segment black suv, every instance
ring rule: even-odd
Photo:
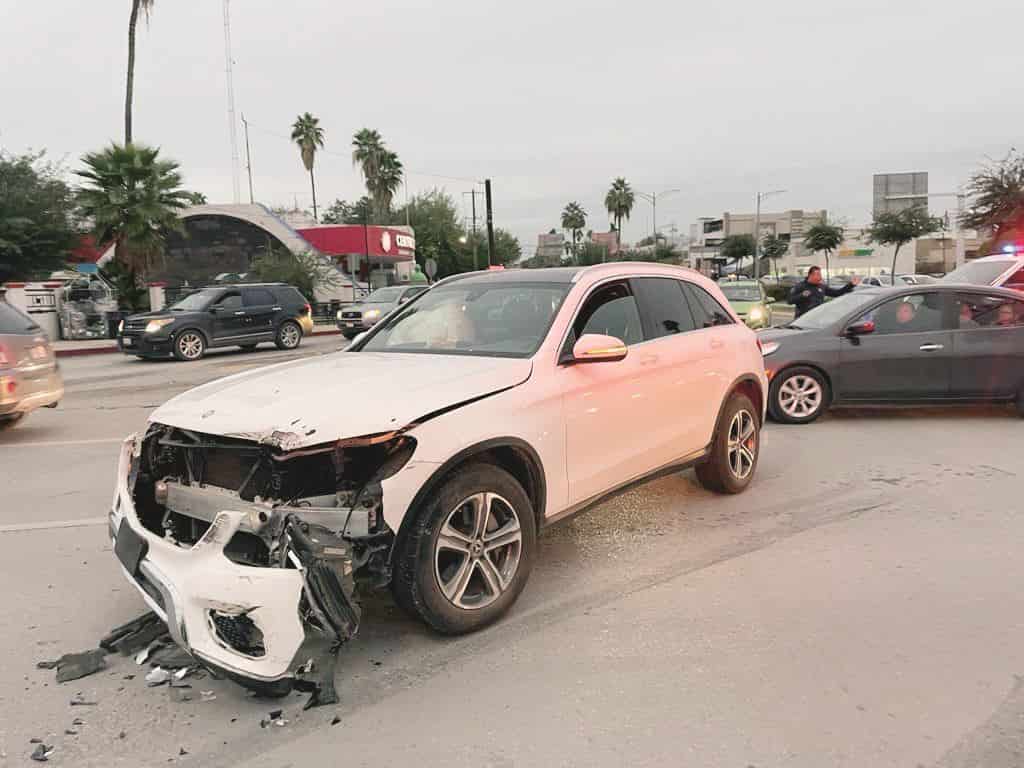
[[[124,320],[119,331],[119,347],[124,353],[144,357],[166,357],[172,354],[179,360],[199,360],[208,348],[234,346],[250,351],[262,342],[273,342],[281,349],[294,349],[298,347],[304,334],[310,334],[314,328],[310,305],[297,289],[286,284],[266,283],[262,284],[241,284],[204,288],[189,295],[164,310],[131,316]]]

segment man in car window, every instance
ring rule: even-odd
[[[826,297],[837,297],[851,292],[860,281],[858,277],[853,277],[851,281],[841,288],[837,289],[831,288],[823,283],[820,266],[812,266],[809,270],[805,279],[793,287],[788,297],[788,303],[795,306],[795,318],[799,318],[800,316],[824,303]]]

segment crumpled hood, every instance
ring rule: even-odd
[[[340,352],[261,368],[211,382],[174,397],[151,414],[150,421],[209,434],[264,441],[286,450],[400,429],[427,414],[524,383],[532,372],[531,360],[451,355]]]

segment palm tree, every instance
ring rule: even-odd
[[[379,220],[384,223],[384,219],[391,209],[392,200],[403,182],[403,166],[396,153],[385,149],[380,159],[377,177],[375,183],[375,204],[377,208]]]
[[[804,245],[807,249],[813,252],[824,251],[826,262],[826,274],[831,278],[830,265],[830,255],[832,251],[837,249],[844,239],[843,227],[822,221],[810,227],[805,234]]]
[[[605,205],[608,212],[613,221],[613,225],[618,235],[620,246],[622,239],[622,222],[624,218],[628,221],[635,201],[635,195],[628,182],[622,177],[618,177],[613,182],[605,198]]]
[[[86,154],[82,159],[86,169],[75,173],[87,182],[77,193],[80,215],[92,222],[94,235],[98,244],[115,243],[115,257],[120,263],[139,274],[144,274],[148,259],[161,249],[166,231],[182,227],[177,214],[189,205],[189,193],[181,188],[182,179],[176,162],[159,159],[159,149],[135,144],[123,145],[112,144],[103,151]]]
[[[132,0],[132,4],[129,21],[128,42],[128,57],[126,87],[125,118],[125,145],[132,143],[132,119],[134,76],[136,28],[140,10],[144,13],[148,22],[149,16],[154,4],[155,0]]]
[[[299,146],[302,162],[305,168],[309,172],[311,181],[314,222],[318,219],[315,187],[314,166],[316,150],[324,147],[324,131],[319,125],[319,119],[307,112],[298,117],[292,127],[291,139]]]
[[[364,128],[353,136],[352,160],[354,167],[360,168],[369,196],[373,200],[375,214],[379,220],[384,219],[390,210],[391,203],[404,177],[403,167],[396,153],[388,150],[379,132],[375,130]]]
[[[764,258],[768,258],[771,264],[774,268],[776,283],[779,281],[778,264],[778,259],[785,255],[789,248],[789,243],[776,235],[772,234],[762,238],[761,252]]]
[[[566,206],[561,215],[561,221],[563,229],[568,229],[571,233],[572,249],[574,258],[578,250],[578,244],[582,236],[582,231],[586,225],[586,213],[579,204],[578,202],[573,201]]]

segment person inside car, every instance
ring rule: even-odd
[[[851,292],[860,282],[859,278],[854,277],[844,287],[836,289],[828,287],[823,282],[820,266],[813,266],[808,270],[807,277],[803,281],[794,286],[788,297],[788,303],[795,306],[795,319],[824,303],[826,297],[834,298]]]

